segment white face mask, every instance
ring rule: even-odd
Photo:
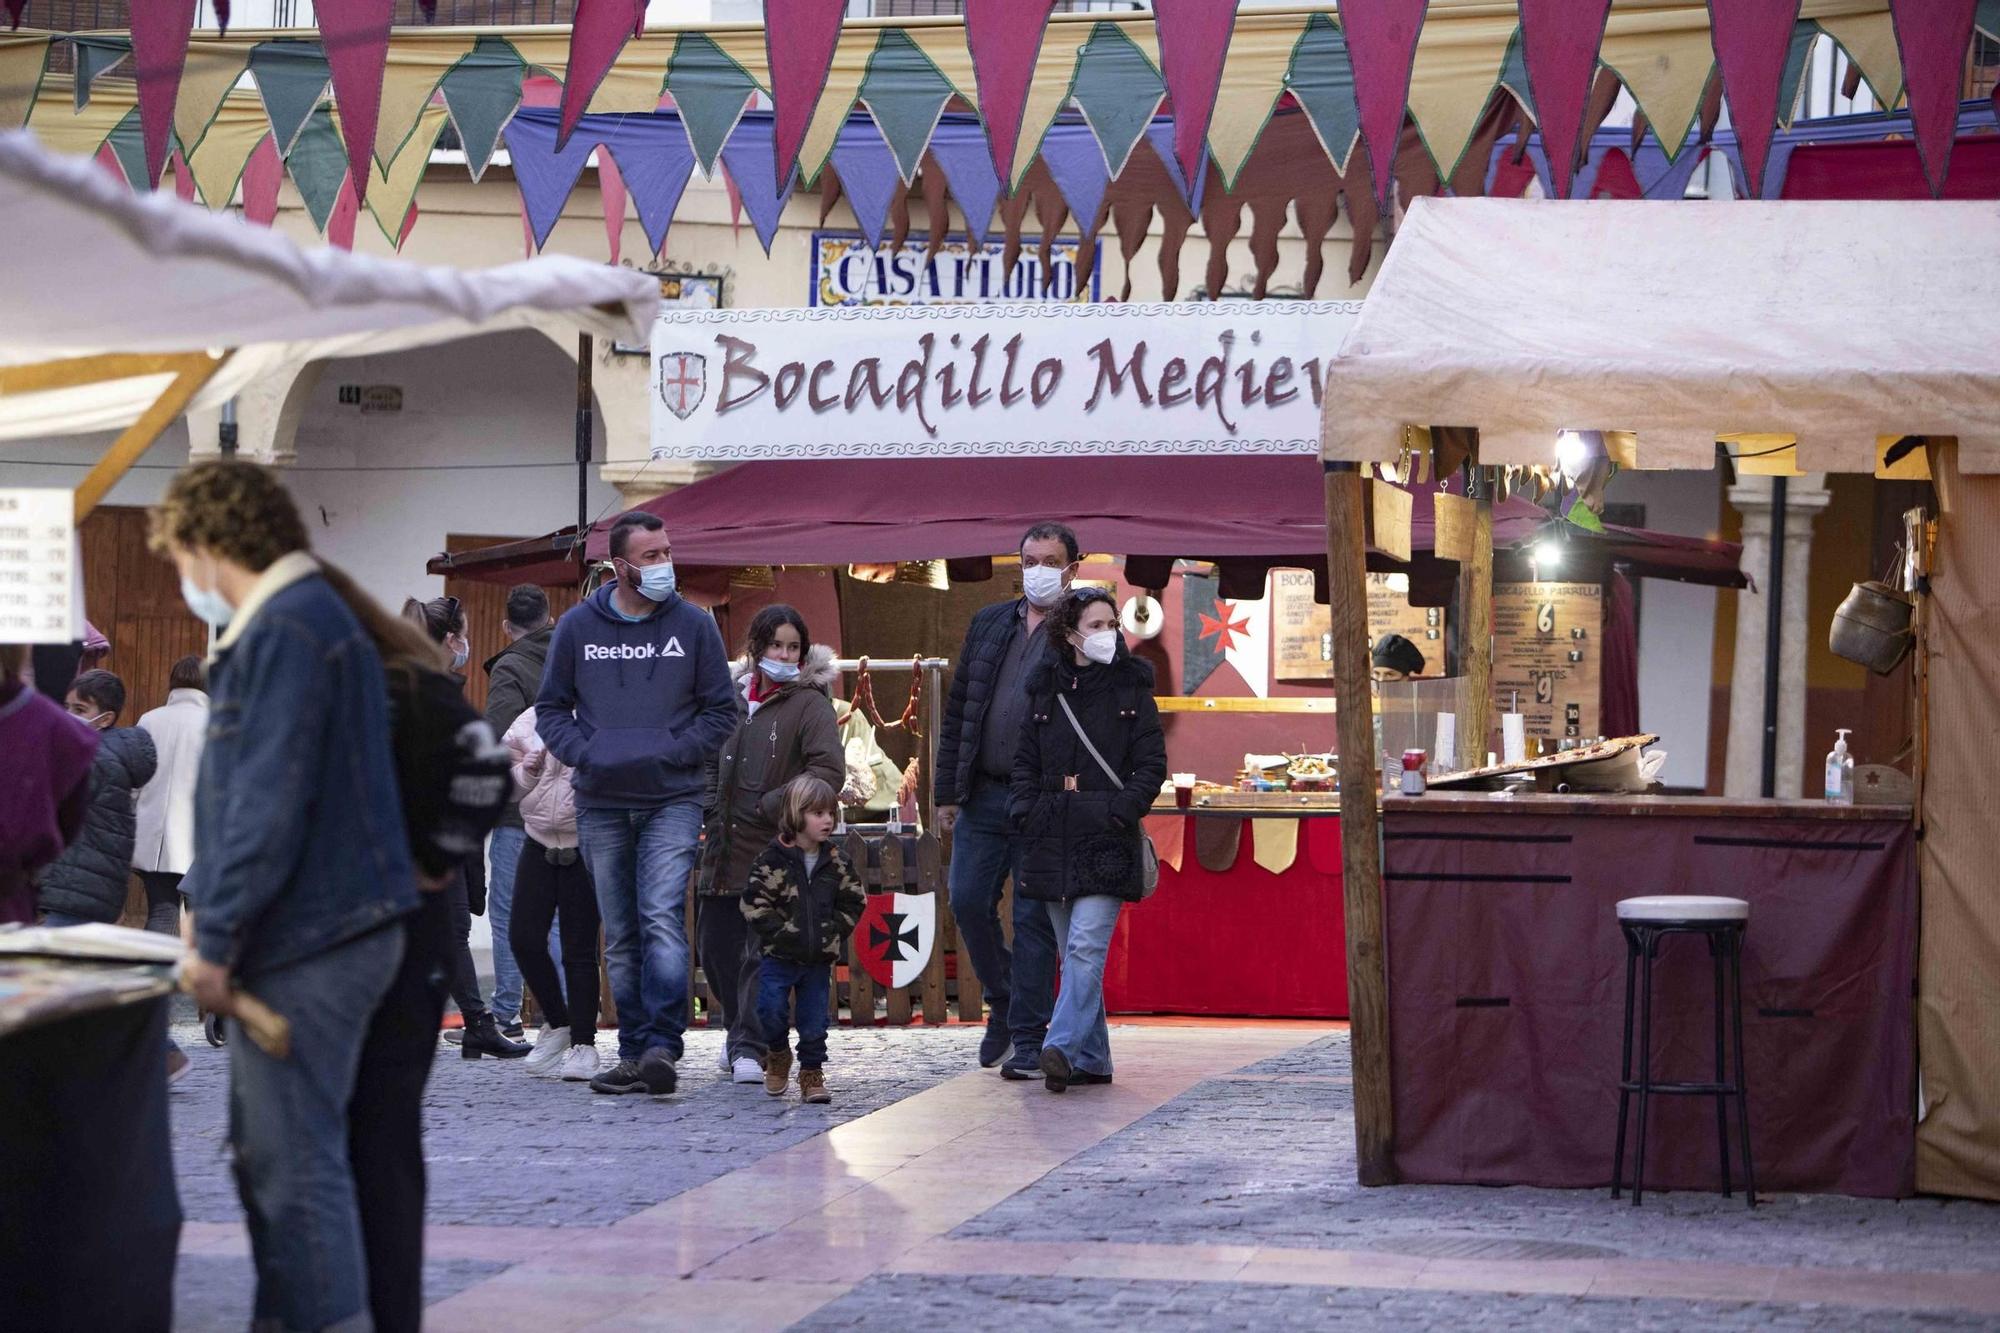
[[[1104,629],[1082,637],[1080,645],[1081,650],[1090,661],[1100,664],[1109,664],[1115,659],[1119,635],[1116,629]]]
[[[227,626],[233,617],[235,608],[226,600],[218,590],[201,588],[184,574],[180,580],[180,590],[184,600],[192,614],[215,629],[220,630]]]
[[[1051,607],[1060,595],[1063,587],[1063,570],[1037,565],[1026,568],[1023,573],[1023,583],[1025,596],[1033,606],[1043,609]]]

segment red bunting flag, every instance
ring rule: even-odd
[[[1520,0],[1520,19],[1524,57],[1536,116],[1557,199],[1568,199],[1579,154],[1583,123],[1593,83],[1611,0]]]
[[[562,150],[626,41],[644,21],[645,0],[577,0],[560,106],[561,114],[556,142],[557,152]]]
[[[325,239],[330,246],[345,251],[352,251],[360,204],[353,187],[353,177],[345,177],[325,230]]]
[[[11,19],[11,26],[15,29],[19,28],[27,0],[4,0]]]
[[[220,34],[226,35],[231,15],[231,0],[213,0],[212,6]]]
[[[1161,71],[1171,105],[1176,156],[1187,180],[1195,181],[1201,168],[1206,134],[1216,101],[1222,69],[1233,30],[1237,0],[1154,0],[1155,23],[1161,55]]]
[[[1711,38],[1741,156],[1748,192],[1751,198],[1761,197],[1765,165],[1778,111],[1778,100],[1791,39],[1800,9],[1800,0],[1710,0]]]
[[[845,0],[765,0],[765,35],[774,109],[775,177],[781,192],[789,179],[830,70],[846,8]]]
[[[132,8],[129,18],[145,157],[149,184],[156,189],[169,156],[173,129],[173,117],[194,18],[195,0],[153,0]]]
[[[266,226],[272,225],[276,217],[280,188],[284,173],[284,165],[272,136],[267,134],[259,142],[246,163],[241,182],[243,216],[249,222]]]
[[[627,204],[627,190],[617,165],[609,151],[601,148],[598,151],[598,181],[609,252],[609,262],[615,266],[620,261],[622,236]]]
[[[965,0],[965,29],[968,52],[972,60],[980,112],[997,176],[1011,194],[1013,166],[1026,98],[1045,28],[1056,0]]]
[[[1975,0],[1891,0],[1891,14],[1902,63],[1913,130],[1933,197],[1942,193],[1957,127],[1958,102],[1976,8]],[[1996,105],[2000,107],[2000,90],[1996,90]]]
[[[1427,10],[1427,0],[1340,0],[1338,13],[1352,66],[1363,140],[1373,177],[1378,205],[1387,206],[1404,119],[1417,41]]]
[[[394,6],[392,0],[317,0],[316,11],[349,163],[349,176],[357,206],[365,201],[371,170]]]
[[[172,153],[171,162],[175,177],[175,191],[178,198],[185,203],[193,203],[196,198],[196,184],[193,174],[181,152],[177,149]]]

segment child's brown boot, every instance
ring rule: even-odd
[[[768,1096],[779,1097],[785,1093],[792,1064],[792,1053],[788,1050],[774,1050],[767,1052],[764,1064],[764,1086]]]
[[[831,1095],[826,1086],[823,1071],[817,1068],[802,1068],[799,1072],[798,1079],[802,1101],[811,1104],[826,1104],[831,1102]]]

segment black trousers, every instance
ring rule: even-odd
[[[405,921],[406,945],[400,968],[369,1022],[349,1109],[350,1153],[367,1265],[370,1308],[377,1333],[417,1333],[422,1323],[424,1221],[426,1178],[422,1142],[422,1098],[435,1055],[446,993],[444,976],[452,945],[453,907],[445,892],[423,893],[420,908]]]
[[[139,875],[144,886],[148,905],[148,911],[145,929],[152,932],[178,936],[182,899],[179,889],[183,877],[180,873],[140,871]]]
[[[448,899],[451,931],[447,977],[450,993],[469,1029],[487,1012],[480,992],[476,967],[469,946],[472,913],[465,870],[461,867],[452,871],[443,895]]]
[[[700,965],[721,1010],[720,1017],[727,1030],[726,1049],[731,1060],[739,1058],[763,1059],[767,1050],[766,1036],[758,1013],[760,945],[742,914],[740,900],[732,895],[701,895],[698,900],[697,951]]]
[[[587,864],[575,848],[555,854],[570,859],[568,864],[551,863],[549,850],[529,835],[524,841],[515,878],[508,942],[526,984],[535,997],[550,1028],[569,1027],[573,1046],[594,1042],[599,999],[598,944],[600,916]],[[560,983],[547,941],[552,920],[560,923],[562,971]]]

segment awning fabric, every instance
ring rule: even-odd
[[[1801,470],[1873,472],[1881,435],[1957,436],[1965,471],[2000,472],[2000,205],[1993,202],[1735,202],[1711,207],[1635,202],[1424,198],[1414,201],[1359,319],[1329,371],[1322,450],[1330,460],[1395,458],[1407,424],[1477,427],[1482,463],[1548,463],[1559,429],[1637,431],[1640,466],[1708,468],[1719,434],[1750,431],[1796,434]]]
[[[259,375],[281,365],[411,347],[554,318],[602,336],[643,342],[657,307],[658,283],[640,273],[563,257],[547,257],[482,271],[423,266],[324,249],[302,250],[279,234],[157,194],[134,194],[88,159],[53,155],[25,131],[0,134],[0,285],[7,318],[0,326],[0,364],[19,365],[108,353],[237,351],[194,401],[197,408],[219,404]],[[28,438],[116,429],[132,422],[164,389],[169,376],[145,375],[53,391],[0,395],[0,438]]]
[[[807,460],[746,462],[640,506],[667,522],[677,565],[686,568],[785,565],[834,565],[986,557],[1014,552],[1029,525],[1054,517],[1071,525],[1087,551],[1131,557],[1212,559],[1229,566],[1323,567],[1325,555],[1323,472],[1317,459],[1292,457],[1058,458],[1052,459]],[[1572,538],[1641,575],[1740,587],[1737,546],[1615,527],[1601,540],[1571,529]],[[518,552],[473,552],[430,570],[475,576],[482,557],[496,560],[494,578],[528,578],[527,564],[552,557],[554,538],[514,544]],[[1500,550],[1530,540],[1549,522],[1547,512],[1523,499],[1496,504],[1494,542]],[[1413,494],[1412,547],[1426,552],[1432,545],[1432,510],[1427,489]],[[593,527],[586,552],[591,560],[607,557],[608,518]]]

